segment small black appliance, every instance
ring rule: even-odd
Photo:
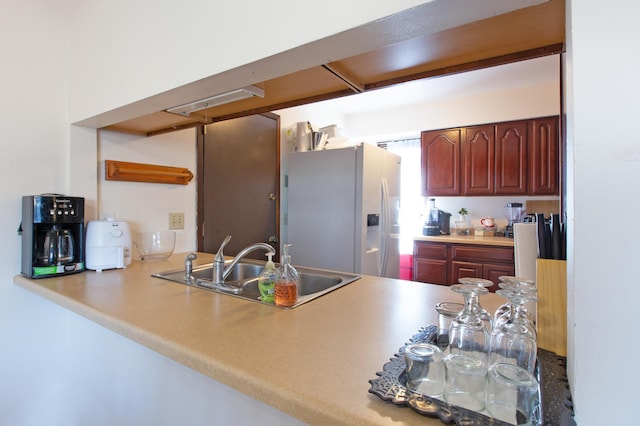
[[[450,219],[452,215],[435,207],[435,199],[431,198],[429,201],[429,210],[427,220],[423,225],[423,235],[427,236],[450,235]]]
[[[84,271],[84,198],[67,196],[58,194],[43,194],[32,196],[22,196],[22,220],[21,224],[22,242],[22,261],[21,274],[31,278],[41,278],[76,273]]]
[[[441,210],[439,210],[438,218],[439,234],[442,235],[450,235],[450,222],[452,214]]]
[[[510,238],[514,238],[514,231],[513,224],[522,222],[524,213],[523,204],[515,202],[513,203],[507,203],[504,209],[505,213],[505,217],[507,218],[508,222],[504,229],[504,236]]]

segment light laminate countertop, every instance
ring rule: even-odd
[[[438,419],[421,416],[408,407],[397,407],[369,393],[369,382],[421,326],[438,323],[434,305],[444,300],[461,301],[460,297],[444,286],[367,276],[290,311],[151,277],[152,273],[182,268],[185,254],[176,254],[166,261],[149,263],[134,261],[128,268],[101,272],[89,271],[71,275],[34,280],[18,275],[13,279],[16,284],[199,372],[308,423],[337,425],[368,424],[442,424]],[[482,306],[493,312],[503,301],[498,295],[491,294],[482,298]],[[211,262],[213,255],[200,253],[194,265]],[[265,368],[265,360],[271,360],[270,368]]]
[[[513,238],[502,237],[498,236],[477,236],[471,235],[467,236],[457,235],[443,235],[439,236],[414,236],[414,241],[440,242],[447,243],[469,244],[488,245],[495,246],[512,247],[514,246],[514,242]]]

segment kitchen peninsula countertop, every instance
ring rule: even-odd
[[[429,236],[414,236],[414,241],[440,242],[447,243],[470,244],[486,245],[510,247],[514,247],[514,242],[513,238],[510,238],[498,236],[482,236],[468,235],[470,236],[456,235],[451,235]]]
[[[175,254],[165,262],[134,262],[128,268],[99,272],[91,271],[65,276],[34,280],[18,275],[13,279],[16,284],[213,379],[308,423],[337,425],[368,424],[442,424],[437,418],[423,417],[408,407],[398,407],[369,393],[369,382],[421,326],[438,323],[434,305],[445,300],[460,301],[459,296],[442,286],[368,276],[292,310],[282,309],[152,277],[152,273],[183,268],[185,254]],[[493,312],[503,301],[499,296],[491,294],[482,298],[483,307]],[[213,255],[200,253],[194,265],[212,262]],[[265,368],[265,360],[271,360],[270,368]]]

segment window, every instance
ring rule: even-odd
[[[400,212],[399,216],[400,230],[400,254],[411,254],[413,249],[413,236],[421,234],[422,224],[422,215],[424,208],[424,199],[421,193],[421,146],[419,137],[405,139],[386,141],[377,143],[378,146],[400,156],[402,160],[401,171]]]

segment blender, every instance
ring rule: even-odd
[[[524,212],[522,203],[507,203],[504,209],[506,219],[507,218],[508,222],[504,230],[504,236],[510,238],[514,237],[513,225],[522,221],[523,214]]]

